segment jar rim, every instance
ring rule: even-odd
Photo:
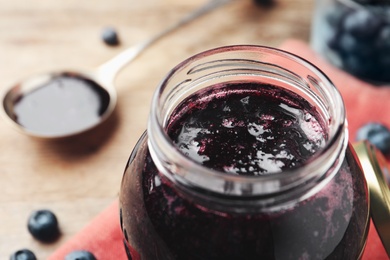
[[[344,103],[340,93],[328,77],[316,66],[305,59],[287,51],[271,47],[256,45],[228,45],[207,50],[190,57],[177,65],[170,71],[157,88],[152,99],[150,116],[148,123],[148,135],[149,149],[153,158],[163,156],[165,159],[162,168],[168,168],[176,173],[167,177],[193,188],[204,190],[221,195],[236,195],[241,196],[246,195],[251,196],[260,195],[268,195],[282,190],[276,186],[280,185],[280,181],[287,178],[296,179],[301,179],[307,176],[307,172],[316,171],[320,164],[330,158],[334,158],[330,160],[338,160],[334,157],[344,153],[348,142],[347,126],[345,115]],[[338,109],[335,113],[337,118],[332,118],[333,122],[329,131],[329,135],[324,147],[315,153],[310,159],[310,163],[298,167],[267,175],[255,176],[229,175],[222,171],[213,170],[202,165],[187,157],[174,146],[172,141],[165,130],[161,116],[159,115],[160,107],[160,97],[170,78],[174,76],[180,69],[204,57],[226,52],[234,52],[237,51],[264,52],[282,57],[290,60],[310,70],[320,80],[322,85],[326,85],[328,89],[326,94],[333,95]],[[214,180],[218,179],[225,183],[239,183],[241,188],[251,185],[259,185],[253,194],[247,194],[240,189],[227,191],[224,187],[211,187],[207,182],[197,183],[200,178],[210,178]],[[183,172],[181,168],[183,165],[193,173]],[[175,164],[170,160],[181,161],[180,165]],[[328,165],[329,169],[333,165]],[[286,189],[292,188],[285,186]]]

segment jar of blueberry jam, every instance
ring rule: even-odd
[[[123,177],[120,194],[120,219],[128,259],[156,260],[175,259],[183,260],[225,259],[359,259],[365,246],[369,220],[369,203],[367,186],[360,166],[349,142],[343,102],[339,92],[324,74],[305,60],[280,50],[265,47],[244,45],[222,47],[198,54],[181,63],[170,72],[157,89],[153,99],[147,130],[140,138],[130,157]]]
[[[390,83],[390,75],[389,71],[390,63],[390,0],[317,0],[313,19],[313,23],[311,37],[311,43],[313,48],[333,64],[342,69],[359,78],[378,85],[385,85]]]

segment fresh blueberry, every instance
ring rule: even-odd
[[[371,58],[372,54],[373,54],[374,50],[371,45],[372,45],[372,43],[360,40],[355,37],[349,33],[344,33],[338,36],[338,41],[337,46],[339,51],[343,54],[352,54],[361,57],[367,58]]]
[[[58,221],[54,213],[48,210],[38,210],[33,212],[30,216],[28,220],[28,229],[34,238],[43,242],[52,242],[57,239],[60,234],[58,223]]]
[[[383,20],[381,21],[385,23],[387,22],[386,16],[390,13],[387,12],[387,8],[382,5],[370,5],[372,6],[367,6],[367,10],[368,10],[378,17],[378,19],[379,19]],[[390,0],[388,3],[390,4]]]
[[[390,65],[390,54],[386,53],[382,54],[378,53],[369,57],[361,57],[357,55],[349,55],[343,57],[343,68],[350,73],[362,79],[375,84],[380,84],[384,82],[390,82],[390,75],[388,72],[388,68]]]
[[[387,51],[383,51],[379,53],[378,53],[377,57],[378,61],[377,60],[378,66],[378,74],[382,77],[379,79],[383,82],[390,82],[390,75],[389,71],[390,65],[390,47]]]
[[[358,9],[354,9],[340,5],[336,5],[329,7],[325,14],[325,20],[328,25],[330,31],[324,39],[326,46],[333,51],[333,55],[337,55],[340,61],[338,64],[349,73],[358,77],[376,84],[390,81],[390,74],[388,70],[390,62],[390,31],[390,0],[353,0],[357,3],[363,6]]]
[[[338,45],[340,50],[344,53],[356,53],[359,49],[359,41],[349,33],[343,33],[343,34],[339,36],[339,43]]]
[[[358,130],[356,138],[357,141],[363,140],[367,140],[372,144],[376,146],[383,154],[389,154],[390,152],[390,132],[388,128],[382,124],[378,123],[368,123],[363,126]]]
[[[389,70],[390,66],[390,49],[389,52],[383,53],[384,54],[379,57],[379,65],[386,71],[389,76],[390,76]]]
[[[37,259],[34,253],[31,251],[27,249],[22,249],[17,251],[10,256],[10,260],[35,260]]]
[[[389,25],[382,27],[382,28],[378,34],[378,36],[376,40],[376,47],[377,47],[379,51],[385,51],[389,52],[390,50],[390,25]]]
[[[66,256],[64,260],[96,260],[95,256],[90,252],[85,250],[77,250],[72,252],[67,255]]]
[[[345,31],[360,39],[368,39],[376,34],[382,25],[382,19],[371,12],[365,9],[360,9],[351,13],[344,19],[343,26],[344,31]]]
[[[106,44],[111,46],[115,46],[119,44],[119,39],[117,31],[113,28],[111,27],[107,27],[102,30],[102,34],[101,36],[103,40]]]
[[[351,12],[351,9],[345,7],[340,5],[333,5],[327,9],[325,16],[326,21],[334,28],[339,28],[341,25],[344,19],[347,15],[347,14]]]
[[[344,69],[353,75],[366,80],[375,79],[377,73],[376,66],[374,62],[368,59],[362,58],[356,55],[349,55],[344,57],[343,61],[343,65]]]
[[[341,37],[339,32],[336,30],[332,31],[330,31],[328,37],[326,37],[325,42],[326,40],[326,44],[329,48],[334,50],[338,52],[340,49],[340,43],[339,45],[340,39]]]

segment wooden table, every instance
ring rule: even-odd
[[[308,0],[279,0],[273,8],[266,9],[254,6],[251,0],[238,0],[188,25],[156,43],[118,75],[116,85],[119,95],[118,106],[113,116],[102,126],[87,134],[64,140],[43,140],[29,137],[10,127],[4,120],[0,120],[0,177],[0,259],[9,259],[10,254],[20,248],[29,248],[35,252],[39,259],[45,259],[57,248],[68,240],[96,215],[117,198],[123,171],[132,148],[145,128],[152,94],[158,83],[173,66],[189,56],[204,50],[222,45],[239,44],[256,44],[277,46],[287,38],[293,37],[308,41],[313,3]],[[66,0],[0,0],[0,90],[4,91],[12,83],[34,73],[66,67],[94,68],[132,44],[138,43],[173,23],[205,1],[159,0]],[[62,232],[61,238],[55,244],[42,244],[32,238],[26,228],[27,219],[31,211],[43,208],[51,209],[57,214]],[[122,45],[110,48],[100,40],[101,29],[109,25],[115,27],[119,33]]]

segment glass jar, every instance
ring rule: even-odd
[[[174,68],[161,83],[153,98],[147,130],[140,138],[130,157],[123,177],[120,194],[120,218],[126,251],[129,259],[298,259],[359,259],[365,246],[369,220],[369,204],[367,187],[361,168],[349,143],[343,101],[338,91],[324,74],[305,60],[281,50],[257,46],[228,46],[207,51],[191,57]],[[192,128],[191,123],[198,125],[206,122],[205,118],[211,122],[209,130]],[[177,123],[188,114],[193,117],[185,123]],[[250,122],[245,121],[248,116],[256,117]],[[233,104],[240,104],[242,109],[236,109]],[[254,154],[248,152],[252,147],[256,148]],[[177,132],[177,125],[184,127]],[[215,148],[216,140],[222,141]]]
[[[311,44],[314,49],[334,65],[361,79],[380,85],[390,83],[390,74],[388,70],[390,66],[390,2],[386,0],[316,0],[316,5],[313,18],[311,37]]]

